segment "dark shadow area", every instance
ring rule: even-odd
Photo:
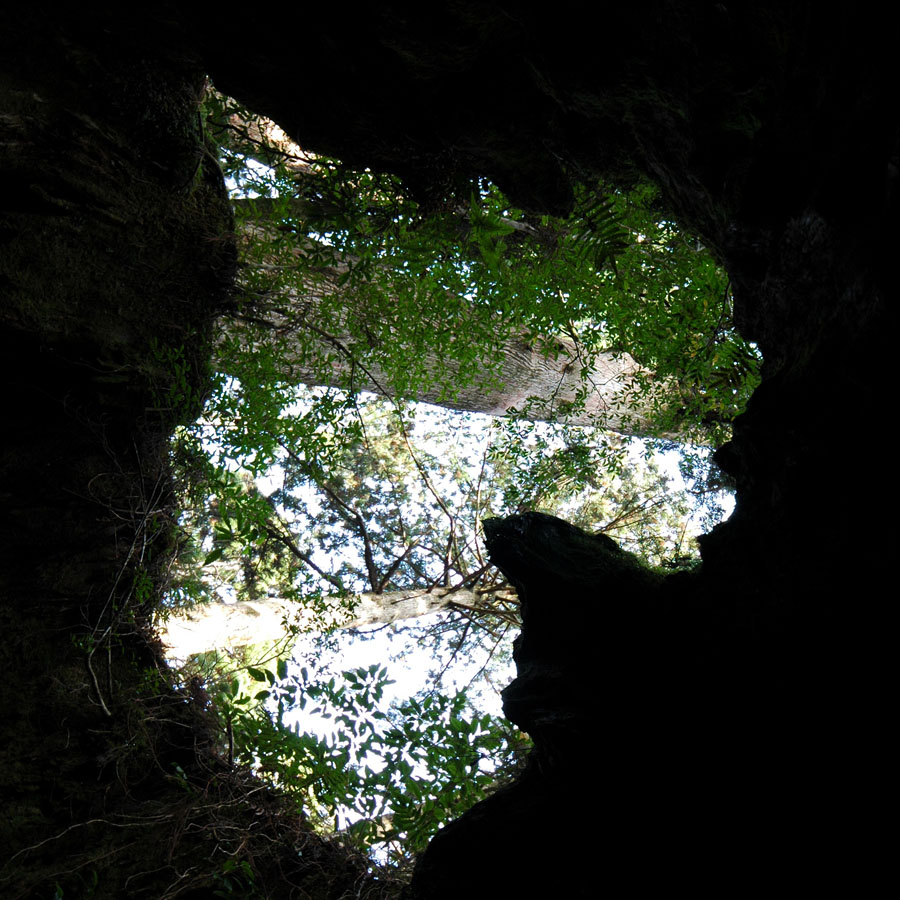
[[[517,647],[519,677],[506,692],[506,713],[535,738],[536,750],[524,778],[452,823],[431,843],[410,889],[412,897],[591,896],[624,883],[633,891],[678,886],[705,897],[772,889],[866,893],[884,877],[886,836],[881,817],[888,780],[888,571],[894,540],[884,481],[871,462],[892,403],[893,307],[897,304],[898,111],[892,34],[860,8],[827,15],[813,4],[734,7],[721,4],[663,3],[603,10],[603,34],[582,7],[524,13],[515,4],[450,4],[435,12],[400,4],[375,4],[363,11],[281,10],[278,22],[245,41],[234,21],[163,5],[140,20],[95,10],[62,16],[40,4],[0,17],[0,316],[7,404],[0,467],[3,563],[0,579],[3,691],[0,780],[5,809],[0,894],[11,897],[206,897],[230,884],[245,897],[398,896],[399,887],[374,877],[364,860],[327,844],[279,812],[277,796],[224,765],[207,726],[203,693],[170,685],[147,625],[174,541],[166,438],[199,410],[206,386],[211,321],[227,302],[235,266],[231,210],[197,118],[203,78],[279,123],[306,148],[400,175],[429,203],[486,175],[527,210],[565,210],[577,179],[651,177],[674,215],[707,241],[733,278],[736,324],[764,355],[763,383],[716,458],[737,485],[737,511],[703,540],[703,569],[655,578],[604,540],[538,515],[497,522],[487,532],[493,558],[524,596],[524,630]]]

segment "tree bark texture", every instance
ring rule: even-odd
[[[633,377],[641,368],[628,354],[600,353],[584,371],[575,343],[567,338],[553,338],[554,353],[547,354],[521,338],[512,337],[503,347],[495,377],[487,382],[476,382],[459,387],[456,375],[459,365],[452,360],[438,360],[436,353],[416,362],[433,374],[432,383],[410,399],[454,410],[496,416],[506,416],[519,409],[528,420],[564,422],[568,424],[600,427],[623,434],[647,436],[652,430],[648,409],[643,409],[635,398]],[[323,354],[338,351],[328,373],[307,363],[306,354],[290,354],[290,319],[279,317],[273,323],[287,340],[284,374],[293,382],[313,386],[347,387],[389,397],[393,396],[390,374],[375,361],[355,363],[348,335],[322,335],[320,341]],[[585,402],[573,413],[570,408],[580,394],[586,394]]]
[[[256,643],[289,641],[290,626],[298,626],[302,631],[305,617],[302,609],[276,598],[244,600],[231,604],[216,601],[194,607],[185,614],[173,614],[160,625],[160,636],[170,658],[183,660],[194,654],[219,649],[236,648]],[[340,598],[334,598],[333,611],[328,617],[332,626],[341,629],[350,629],[373,625],[385,625],[421,617],[454,607],[477,609],[486,606],[485,595],[477,589],[432,588],[428,590],[406,590],[378,594],[370,592],[354,595],[352,613],[342,612]],[[494,591],[489,596],[496,597],[498,592]]]
[[[652,374],[625,352],[610,350],[589,354],[570,337],[563,335],[533,337],[512,333],[483,370],[472,377],[461,377],[461,364],[450,354],[442,356],[433,342],[410,348],[411,366],[427,373],[414,396],[403,398],[460,411],[503,417],[518,410],[527,419],[599,427],[627,435],[677,437],[654,432]],[[304,275],[302,290],[253,297],[250,307],[235,316],[224,315],[219,321],[219,348],[236,339],[245,350],[274,338],[277,342],[279,364],[286,380],[310,386],[338,387],[394,397],[393,375],[379,361],[379,345],[364,346],[359,353],[359,340],[350,333],[379,333],[379,322],[365,323],[372,316],[339,280],[348,272],[346,266],[317,267],[315,279]],[[273,240],[273,223],[264,219],[270,204],[253,200],[237,202],[261,206],[261,222],[245,218],[240,236],[241,244]],[[332,309],[338,296],[340,313],[322,314],[323,298]],[[290,252],[302,269],[303,246],[299,243]],[[466,340],[465,322],[459,323],[457,339]],[[498,318],[497,331],[502,334],[508,330]],[[221,353],[219,365],[229,368]],[[260,328],[243,329],[242,324]],[[664,383],[653,387],[664,390]]]

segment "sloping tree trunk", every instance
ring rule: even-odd
[[[430,376],[411,399],[459,411],[504,416],[517,412],[527,419],[599,427],[626,435],[678,437],[653,428],[653,402],[646,389],[653,376],[625,352],[606,351],[586,357],[574,340],[565,336],[542,336],[535,340],[521,334],[509,337],[488,373],[474,380],[461,378],[459,361],[440,357],[435,348],[428,348],[428,357],[414,362]],[[280,296],[276,302],[263,297],[253,310],[253,321],[275,330],[280,337],[279,352],[286,378],[300,385],[349,388],[394,397],[390,374],[373,359],[361,360],[354,355],[352,339],[344,330],[322,325],[316,313],[322,297],[340,294],[347,304],[347,319],[359,316],[349,292],[343,289],[339,281],[346,267],[317,268],[317,276],[304,295]],[[299,179],[308,171],[310,157],[273,122],[262,118],[243,119],[232,115],[231,126],[250,147],[266,147]],[[275,218],[284,201],[262,197],[235,199],[242,242],[269,241],[278,234]],[[301,218],[323,215],[323,210],[297,198],[289,206]],[[222,332],[220,346],[233,335],[232,319],[221,319]],[[333,359],[328,369],[313,364],[312,359]],[[299,241],[292,254],[300,261],[303,251]],[[530,226],[509,220],[511,227],[527,230]]]
[[[566,336],[528,338],[523,334],[515,334],[506,339],[502,349],[483,372],[467,378],[458,359],[442,356],[437,347],[418,348],[410,351],[419,357],[410,364],[428,374],[410,399],[461,411],[504,417],[516,410],[527,419],[600,427],[626,435],[677,437],[672,434],[660,435],[653,425],[655,403],[646,386],[653,384],[652,375],[625,352],[607,351],[586,356],[575,340]],[[337,266],[317,268],[315,282],[307,278],[303,292],[258,297],[250,308],[220,319],[218,366],[229,372],[228,348],[235,340],[244,350],[276,339],[279,363],[284,378],[292,383],[366,391],[388,397],[396,396],[391,375],[379,362],[379,352],[368,352],[361,359],[349,323],[366,322],[366,311],[353,308],[353,296],[339,283],[347,268]],[[242,242],[271,239],[268,224],[252,225],[244,223]],[[336,324],[333,315],[322,316],[319,309],[326,300],[333,309],[335,295],[340,295],[343,311]],[[299,245],[291,253],[298,258],[303,254]]]
[[[185,614],[172,615],[160,628],[160,635],[170,658],[185,659],[192,655],[216,649],[233,649],[256,643],[280,642],[288,638],[290,625],[304,626],[304,612],[277,597],[229,604],[218,602],[195,606]],[[364,593],[356,596],[354,609],[350,619],[341,610],[339,598],[335,598],[333,624],[342,630],[371,625],[384,625],[403,620],[416,618],[451,608],[480,609],[486,607],[485,592],[478,589],[433,588],[429,590],[409,590],[381,593]],[[501,592],[503,597],[514,598],[514,591]],[[496,599],[498,591],[490,591],[490,597]],[[317,619],[317,627],[321,628],[321,619]]]
[[[458,361],[439,358],[436,352],[417,362],[431,374],[430,382],[411,399],[455,410],[503,417],[519,410],[527,419],[600,427],[623,434],[645,436],[653,434],[650,403],[638,391],[637,375],[644,371],[628,353],[601,353],[585,364],[575,343],[569,338],[559,337],[546,341],[547,353],[525,340],[524,336],[513,336],[506,343],[494,370],[483,380],[460,384]],[[278,332],[283,341],[282,357],[286,379],[311,386],[345,387],[392,397],[391,376],[375,361],[358,362],[354,357],[349,336],[315,329],[315,340],[320,344],[323,357],[330,352],[332,359],[328,371],[309,363],[309,301],[294,299],[296,319],[289,308],[268,311],[260,318]],[[229,320],[223,320],[223,340],[231,335]],[[303,337],[291,339],[297,328],[305,331]]]

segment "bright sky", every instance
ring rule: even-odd
[[[428,672],[436,666],[431,647],[419,647],[410,636],[408,628],[375,628],[365,640],[347,632],[337,636],[341,647],[340,654],[331,654],[331,668],[336,673],[378,662],[390,667],[390,677],[396,681],[391,696],[399,698],[409,697],[429,687]],[[466,666],[457,664],[445,680],[444,689],[465,686],[484,664],[484,654],[476,653]],[[468,428],[454,432],[454,439],[459,441],[461,434],[479,446],[486,438],[492,418],[468,413]],[[671,451],[658,456],[662,468],[670,478],[673,490],[680,490],[685,486],[678,467],[678,453]],[[284,472],[279,465],[256,479],[256,486],[267,497],[283,485]],[[483,711],[500,714],[499,694],[489,688],[479,696],[479,705]],[[450,452],[449,448],[440,446],[431,438],[421,449],[440,458]],[[303,496],[304,505],[315,516],[320,500],[310,488]],[[316,562],[326,568],[334,568],[336,561],[314,552]],[[645,451],[643,442],[635,440],[629,452],[636,458]],[[423,421],[422,432],[427,431],[428,405],[418,404]],[[218,592],[225,602],[234,602],[234,592],[224,588]],[[310,651],[311,647],[298,647],[296,655],[300,659]],[[413,623],[419,632],[427,620],[421,618]],[[725,513],[730,515],[733,502],[729,496]],[[468,455],[477,459],[480,455],[480,448]],[[441,430],[431,428],[433,435]],[[515,674],[510,671],[507,680]]]
[[[433,687],[429,672],[435,668],[436,662],[431,648],[421,646],[408,628],[388,626],[365,629],[360,632],[342,632],[337,635],[338,649],[333,653],[328,653],[323,661],[328,669],[335,673],[378,664],[385,667],[394,683],[385,691],[385,706],[395,700],[403,700]],[[486,653],[480,652],[456,665],[446,673],[442,681],[444,693],[465,688],[486,661]],[[510,667],[498,674],[498,691],[483,687],[474,695],[480,711],[502,716],[499,689],[506,686],[516,674]],[[297,643],[288,671],[295,675],[306,662],[305,655],[316,653],[316,638],[306,638]],[[303,730],[316,725],[316,718],[298,711],[286,721],[300,722]],[[418,618],[415,623],[416,633],[427,626],[443,613]]]

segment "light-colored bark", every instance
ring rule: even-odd
[[[556,421],[577,425],[595,426],[627,435],[678,437],[674,435],[658,435],[654,430],[651,398],[637,389],[639,376],[645,386],[653,380],[628,353],[604,352],[585,360],[574,340],[567,337],[546,337],[536,342],[514,335],[507,340],[489,377],[461,385],[459,365],[451,359],[421,358],[421,350],[415,364],[430,373],[429,385],[411,399],[456,410],[504,417],[516,409],[529,420]],[[393,397],[390,375],[370,356],[363,364],[353,358],[351,339],[332,323],[324,327],[315,314],[321,296],[342,293],[338,280],[346,269],[317,270],[317,282],[291,297],[279,297],[276,303],[264,303],[256,313],[280,334],[285,377],[301,385],[347,387]],[[231,126],[252,145],[265,145],[276,151],[289,171],[302,179],[314,157],[291,140],[275,122],[262,118],[243,119],[234,115]],[[263,197],[233,201],[242,208],[242,238],[249,242],[271,240],[278,232],[272,216],[284,201]],[[321,358],[331,357],[333,361],[328,371],[310,365],[309,341],[311,337],[321,343]],[[305,216],[307,200],[291,200],[301,218]],[[298,242],[292,253],[298,258],[305,252]],[[522,223],[509,222],[516,229],[535,230]],[[227,335],[229,320],[223,320],[223,337]],[[572,407],[580,396],[586,400]],[[348,308],[348,317],[357,312]]]
[[[514,410],[522,411],[527,419],[599,427],[624,434],[646,436],[652,432],[650,407],[637,401],[635,376],[645,371],[627,354],[602,353],[584,364],[573,341],[566,338],[553,338],[553,352],[547,354],[521,338],[508,339],[490,378],[460,385],[457,377],[459,366],[452,359],[420,358],[416,362],[432,374],[431,383],[411,399],[456,410],[504,417]],[[333,361],[327,371],[307,365],[308,350],[292,354],[290,316],[272,313],[268,318],[284,340],[281,357],[287,379],[311,386],[345,386],[388,396],[392,395],[390,375],[375,360],[357,364],[353,358],[348,336],[323,332],[317,336],[324,356],[330,353]],[[572,404],[586,392],[584,403],[572,412]],[[302,340],[308,348],[309,331]]]
[[[437,352],[423,359],[420,350],[415,365],[430,373],[425,385],[411,399],[457,410],[503,417],[518,409],[528,419],[599,427],[624,434],[645,436],[653,434],[651,398],[636,391],[639,378],[648,384],[650,375],[627,353],[603,352],[585,360],[574,340],[564,336],[527,341],[524,336],[510,336],[486,377],[467,382],[459,377],[460,364],[448,357],[439,360]],[[264,328],[263,333],[278,337],[280,366],[286,380],[311,386],[347,387],[392,397],[391,375],[378,363],[377,354],[369,354],[364,362],[355,357],[347,331],[332,321],[324,328],[318,312],[322,297],[342,293],[338,282],[342,270],[318,270],[316,283],[308,285],[304,294],[262,299],[249,316]],[[240,322],[227,318],[221,320],[220,342],[230,340]],[[310,359],[331,359],[328,367],[310,365]],[[356,312],[348,306],[345,317],[350,318]],[[585,400],[573,408],[573,404],[580,396]]]
[[[159,626],[159,633],[170,658],[183,660],[195,654],[208,651],[234,649],[251,644],[282,641],[288,635],[287,622],[303,627],[303,615],[298,616],[296,607],[277,598],[268,598],[254,601],[241,601],[231,604],[216,601],[195,606],[183,614],[173,614]],[[335,627],[346,629],[378,624],[386,624],[416,618],[443,610],[449,607],[479,609],[487,605],[479,589],[433,588],[429,590],[410,590],[378,594],[366,593],[357,596],[353,615],[342,612],[336,599],[332,623]],[[513,597],[510,590],[503,595]],[[490,597],[498,596],[495,590]]]

